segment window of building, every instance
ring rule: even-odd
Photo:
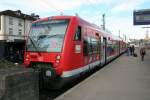
[[[22,27],[22,20],[20,20],[22,19],[18,20],[18,26]]]
[[[9,25],[13,25],[13,17],[9,17]]]
[[[21,34],[22,36],[22,30],[20,28],[18,32],[20,36]]]
[[[9,28],[9,35],[13,35],[13,29],[11,28]]]
[[[81,26],[78,26],[76,30],[75,37],[73,38],[77,41],[81,41]]]

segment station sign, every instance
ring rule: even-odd
[[[150,25],[150,9],[144,9],[142,10],[135,10],[133,13],[133,20],[134,18],[133,22],[134,20],[133,24],[136,25]]]

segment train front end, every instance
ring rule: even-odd
[[[24,58],[24,64],[27,68],[30,67],[40,71],[40,76],[42,76],[42,80],[51,79],[61,75],[62,74],[61,61],[61,60],[63,56],[63,46],[65,37],[69,23],[69,19],[63,18],[58,19],[52,18],[44,18],[46,19],[41,19],[37,21],[32,23],[31,29],[28,35],[26,46],[26,48]]]

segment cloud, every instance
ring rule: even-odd
[[[119,29],[120,31],[120,36],[123,37],[126,35],[128,39],[142,39],[144,38],[146,33],[146,29],[143,29],[141,28],[145,26],[135,26],[133,25],[133,21],[132,17],[128,18],[124,17],[116,16],[107,17],[106,15],[106,28],[113,34],[117,36],[119,36]],[[85,19],[91,22],[92,23],[97,24],[95,25],[101,26],[102,24],[102,19],[97,13],[97,16],[88,16],[82,17]],[[147,24],[146,26],[148,26]]]
[[[132,19],[126,18],[122,18],[118,16],[113,16],[115,17],[106,17],[106,28],[113,34],[117,36],[119,36],[119,29],[120,31],[120,36],[123,38],[126,34],[127,38],[128,39],[141,39],[145,37],[146,30],[142,29],[143,26],[134,26],[133,23],[133,19],[131,18]],[[87,20],[88,21],[97,25],[100,26],[102,25],[102,21],[100,16],[99,15],[98,13],[97,16],[83,16],[82,18]]]
[[[112,12],[115,12],[128,11],[135,8],[136,7],[140,4],[144,2],[148,2],[150,0],[129,0],[131,1],[126,0],[122,1],[110,0],[12,0],[14,1],[6,0],[1,0],[0,3],[0,7],[2,10],[5,6],[6,9],[6,7],[10,8],[6,5],[14,6],[12,8],[11,6],[11,8],[18,9],[24,10],[30,12],[28,11],[41,12],[62,12],[66,10],[76,10],[76,9],[85,5],[93,6],[94,7],[95,5],[99,5],[99,6],[103,5],[107,5],[112,8]],[[17,5],[15,6],[13,5]]]
[[[27,5],[28,5],[29,8],[34,9],[38,9],[40,11],[45,11],[43,12],[50,11],[55,11],[62,12],[66,10],[75,10],[77,8],[83,6],[81,5],[85,5],[94,4],[101,3],[101,0],[23,0],[23,2]]]
[[[0,3],[0,9],[3,10],[10,9],[15,10],[19,9],[23,11],[24,12],[28,12],[26,13],[32,12],[41,14],[46,13],[52,13],[56,12],[58,13],[62,12],[75,10],[82,7],[82,6],[87,5],[91,6],[99,4],[103,3],[102,2],[102,0],[12,0],[14,1],[6,0],[1,0]]]
[[[133,21],[132,19],[124,18],[117,17],[113,17],[111,18],[110,18],[107,20],[106,27],[111,30],[112,33],[116,35],[119,35],[119,31],[120,29],[121,37],[124,37],[122,36],[127,35],[128,39],[130,38],[133,39],[135,38],[138,39],[144,38],[145,34],[145,30],[141,28],[144,26],[135,26],[133,25]]]
[[[150,3],[150,1],[148,0],[104,0],[12,0],[14,1],[6,0],[1,0],[0,3],[0,10],[4,10],[8,9],[15,10],[20,10],[24,13],[30,14],[31,13],[35,13],[40,15],[41,17],[46,16],[55,15],[60,14],[60,12],[66,13],[70,15],[75,13],[78,12],[80,17],[81,17],[88,21],[96,24],[100,26],[102,23],[101,12],[106,12],[106,27],[112,31],[115,35],[118,35],[118,31],[120,30],[122,35],[125,34],[126,34],[130,37],[128,38],[140,38],[145,36],[145,30],[143,29],[139,26],[133,26],[133,19],[130,17],[130,20],[129,17],[130,15],[125,15],[129,18],[126,18],[120,17],[120,13],[121,14],[125,12],[129,13],[134,10],[140,8],[142,4],[147,3],[147,4]],[[87,7],[88,8],[83,8],[83,7]],[[107,8],[102,8],[102,7],[106,7]],[[94,9],[89,9],[89,8],[93,8]],[[97,9],[101,9],[101,11],[99,10]],[[106,11],[107,9],[107,13]]]
[[[128,0],[124,0],[124,1],[116,3],[116,4],[113,8],[112,6],[111,12],[114,13],[124,12],[128,11],[132,11],[141,7],[139,6],[144,3],[149,2],[150,4],[150,1],[148,0],[130,0],[130,1]]]

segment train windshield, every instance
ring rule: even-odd
[[[63,43],[67,28],[68,24],[69,24],[69,20],[50,20],[48,21],[44,21],[36,22],[32,24],[31,30],[28,37],[27,46],[27,51],[35,51],[52,52],[61,52],[62,50]]]

